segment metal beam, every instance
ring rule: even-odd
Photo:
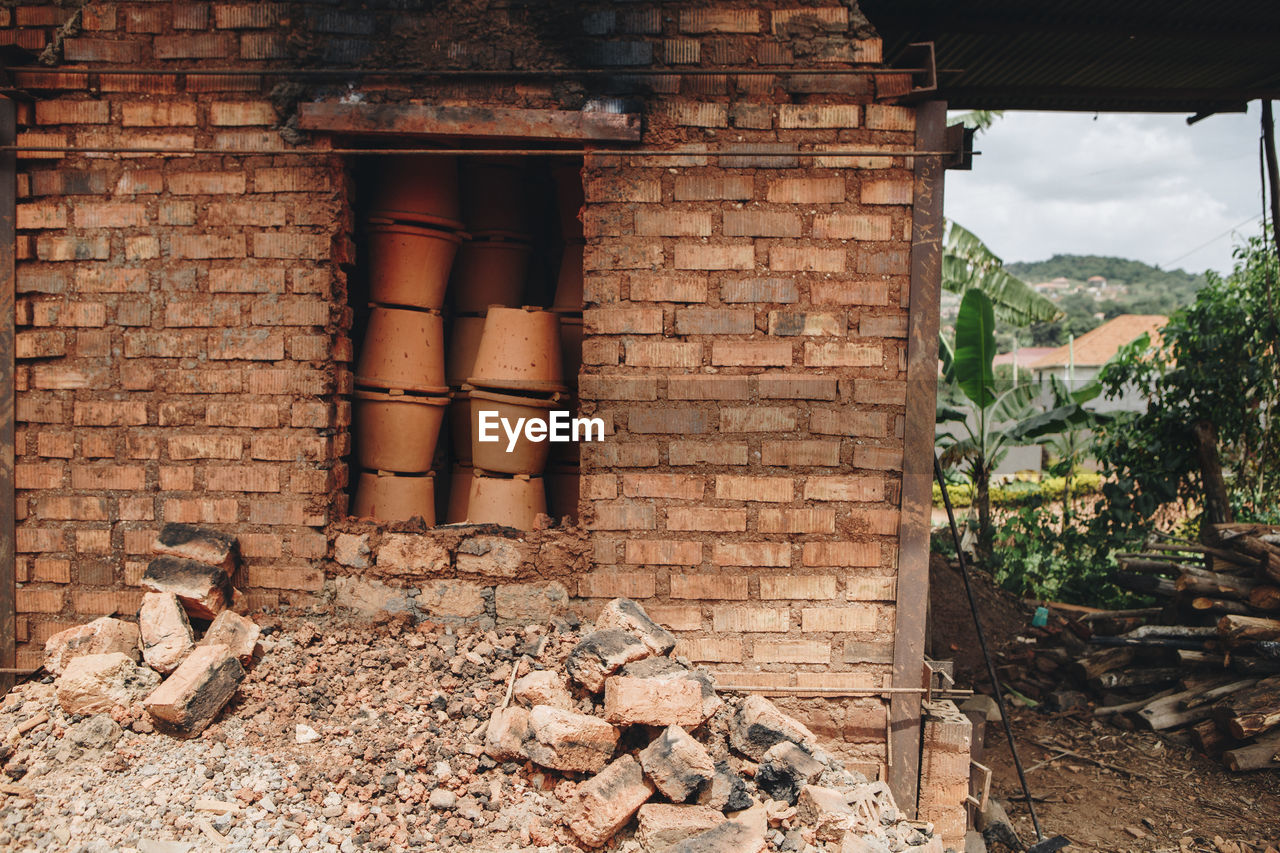
[[[919,687],[923,676],[929,580],[929,539],[932,493],[942,243],[944,162],[941,156],[915,157],[910,288],[907,297],[908,316],[907,389],[899,533],[899,551],[892,686],[897,689]],[[921,705],[918,693],[896,693],[890,700],[888,781],[899,807],[912,816],[916,813],[920,765]],[[945,146],[946,102],[932,101],[919,105],[916,115],[916,147],[923,150],[939,150]]]

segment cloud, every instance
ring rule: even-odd
[[[1057,253],[1117,255],[1169,268],[1230,270],[1233,227],[1244,236],[1258,232],[1257,217],[1261,212],[1257,155],[1258,127],[1256,106],[1250,114],[1216,115],[1189,127],[1182,115],[1101,114],[1008,112],[976,140],[973,172],[947,172],[945,213],[983,238],[1005,261],[1040,260]]]

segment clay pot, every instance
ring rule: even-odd
[[[506,390],[553,392],[565,390],[558,316],[550,312],[530,307],[516,309],[494,307],[489,310],[469,384],[479,387]]]
[[[434,455],[446,409],[450,402],[447,397],[421,397],[362,390],[354,392],[353,430],[357,462],[362,468],[407,473],[423,473],[431,470]]]
[[[582,163],[553,166],[552,174],[556,190],[556,200],[560,222],[562,239],[566,241],[580,241],[584,239],[582,223],[578,215],[585,204],[584,191],[582,179]]]
[[[458,313],[484,313],[492,305],[515,307],[520,305],[524,291],[532,250],[529,242],[512,240],[472,239],[460,245],[454,264],[451,283],[454,310]]]
[[[446,366],[446,377],[450,386],[461,386],[472,373],[476,354],[480,343],[485,321],[485,317],[459,316],[453,319],[450,328],[450,336]]]
[[[559,318],[560,326],[560,337],[563,368],[567,383],[570,387],[576,387],[578,383],[578,377],[582,364],[582,353],[584,334],[583,320],[581,316],[567,316],[562,314]]]
[[[583,260],[584,246],[580,243],[571,243],[564,246],[552,308],[558,311],[570,311],[581,312],[583,303]]]
[[[368,261],[370,300],[376,303],[437,310],[442,309],[450,272],[461,238],[457,233],[443,230],[412,225],[379,222],[368,225],[369,255]]]
[[[441,394],[447,392],[444,371],[444,347],[443,322],[440,314],[423,311],[374,305],[370,313],[365,338],[355,372],[355,384],[367,387]]]
[[[504,232],[523,235],[527,241],[532,228],[532,214],[527,174],[521,164],[494,160],[465,161],[460,170],[460,191],[462,215],[467,228],[474,233],[489,232]]]
[[[467,522],[475,524],[492,523],[523,530],[533,530],[538,513],[545,514],[547,509],[545,488],[542,478],[519,475],[510,478],[486,476],[481,469],[476,469],[472,480],[467,511]]]
[[[449,524],[466,522],[473,475],[473,469],[470,465],[454,464],[451,474],[445,519]]]
[[[472,390],[469,386],[451,393],[451,401],[448,411],[448,417],[450,433],[450,445],[454,458],[461,464],[472,465],[472,457],[470,396]]]
[[[555,518],[569,517],[576,520],[579,510],[581,474],[579,466],[573,465],[557,465],[548,470],[545,477],[548,499],[549,515]]]
[[[475,466],[487,471],[512,474],[542,474],[553,443],[547,440],[536,442],[526,439],[523,429],[508,453],[508,438],[500,426],[490,432],[491,436],[496,432],[499,440],[495,442],[480,442],[480,412],[495,412],[498,419],[505,419],[514,427],[519,418],[547,420],[551,410],[559,407],[559,395],[552,395],[552,399],[544,399],[503,394],[476,389],[470,392],[472,459]]]
[[[449,156],[415,155],[383,156],[379,162],[371,193],[369,216],[374,217],[428,224],[450,229],[462,228],[458,183],[458,170],[456,158]]]
[[[351,509],[352,516],[373,518],[382,521],[405,521],[416,516],[421,517],[428,526],[435,526],[435,505],[434,478],[432,474],[418,475],[401,475],[384,472],[367,471],[360,474]]]

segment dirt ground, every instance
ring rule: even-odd
[[[1043,830],[1047,836],[1062,834],[1071,839],[1072,849],[1110,851],[1211,851],[1215,853],[1244,853],[1280,850],[1280,774],[1272,772],[1230,773],[1216,761],[1155,732],[1125,730],[1093,719],[1087,711],[1058,714],[1018,707],[1010,710],[1016,740]],[[960,686],[984,689],[988,682],[959,573],[936,556],[931,565],[931,640],[934,658],[954,658]],[[985,762],[993,769],[992,795],[1005,806],[1023,842],[1036,839],[1001,724],[990,722],[985,733]],[[988,577],[976,571],[971,579],[992,650],[1007,646],[1029,622],[1032,612],[1015,597],[992,587]]]

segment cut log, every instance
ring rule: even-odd
[[[1216,652],[1192,650],[1188,649],[1176,649],[1175,653],[1179,664],[1185,667],[1208,667],[1225,668],[1225,658],[1223,654]]]
[[[1257,558],[1225,549],[1193,544],[1157,544],[1148,544],[1148,547],[1155,551],[1177,554],[1184,552],[1196,553],[1217,558],[1229,563],[1250,568],[1261,568],[1263,563]]]
[[[1121,570],[1129,573],[1149,575],[1175,576],[1187,567],[1175,561],[1154,559],[1138,557],[1126,557],[1118,560]]]
[[[1240,615],[1248,615],[1253,612],[1249,606],[1240,600],[1220,599],[1205,597],[1196,597],[1191,602],[1191,609],[1207,613],[1216,613]]]
[[[1157,616],[1164,611],[1161,607],[1150,607],[1122,610],[1102,611],[1087,614],[1081,617],[1081,622],[1090,622],[1109,619],[1124,619]]]
[[[1252,687],[1236,692],[1212,707],[1213,717],[1234,737],[1243,740],[1264,732],[1280,724],[1280,677],[1264,678]]]
[[[1096,678],[1090,680],[1090,685],[1096,689],[1108,689],[1167,684],[1177,681],[1183,673],[1182,669],[1177,667],[1147,667],[1128,670],[1104,673]]]
[[[1184,568],[1175,582],[1176,591],[1189,596],[1245,600],[1258,585],[1256,581],[1247,578],[1197,569]]]
[[[1280,749],[1280,734],[1259,739],[1256,743],[1228,750],[1223,753],[1223,764],[1234,772],[1242,772],[1266,769],[1280,769],[1280,760],[1277,760],[1277,753]]]
[[[1071,670],[1074,675],[1082,680],[1088,681],[1101,675],[1127,666],[1135,660],[1138,654],[1138,649],[1131,647],[1115,647],[1096,652],[1078,660],[1071,666]]]
[[[1156,625],[1144,625],[1121,636],[1125,639],[1133,640],[1154,638],[1211,639],[1219,632],[1213,626]]]
[[[1280,674],[1280,661],[1272,660],[1267,658],[1243,656],[1233,653],[1230,658],[1229,667],[1231,671],[1240,675],[1254,675],[1262,677]]]
[[[1242,615],[1227,614],[1220,619],[1217,626],[1218,633],[1228,644],[1234,646],[1261,640],[1271,640],[1280,639],[1280,620]]]
[[[1129,702],[1096,707],[1094,711],[1094,716],[1104,716],[1127,713],[1132,711],[1136,711],[1157,700],[1173,695],[1177,692],[1173,689],[1167,689],[1142,699]]]
[[[1264,612],[1280,612],[1280,587],[1269,585],[1259,585],[1250,593],[1248,601],[1250,606],[1256,610]]]
[[[1190,727],[1190,731],[1192,742],[1200,751],[1210,755],[1216,755],[1222,753],[1225,749],[1234,746],[1236,742],[1225,734],[1213,719],[1205,719]]]
[[[1250,688],[1257,684],[1258,679],[1250,678],[1237,680],[1205,690],[1198,695],[1184,701],[1183,708],[1188,709],[1205,705],[1210,705],[1225,697],[1242,690]]]
[[[1168,578],[1144,575],[1134,575],[1122,573],[1115,573],[1111,580],[1116,585],[1127,590],[1153,596],[1173,598],[1176,594],[1176,589],[1174,581]]]
[[[1181,703],[1195,696],[1200,690],[1189,690],[1176,693],[1149,703],[1137,712],[1139,719],[1149,728],[1156,731],[1161,731],[1195,723],[1210,716],[1211,708],[1207,706],[1190,709],[1180,708]]]

